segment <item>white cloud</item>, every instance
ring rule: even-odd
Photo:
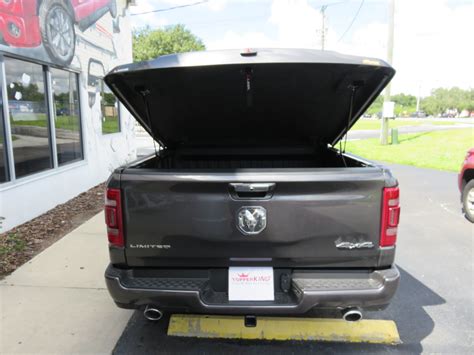
[[[350,42],[338,42],[340,37],[335,36],[329,38],[329,48],[335,50],[346,53],[355,55],[376,57],[379,58],[385,58],[387,51],[387,31],[388,27],[387,24],[381,23],[371,23],[355,31],[351,37]]]
[[[140,28],[148,25],[152,28],[158,28],[170,25],[170,23],[166,17],[166,12],[152,12],[152,11],[169,7],[186,5],[194,2],[190,0],[162,0],[158,6],[155,0],[137,0],[137,6],[132,6],[130,9],[130,14],[139,13],[141,14],[137,16],[131,16],[131,20],[132,28]],[[227,3],[227,0],[210,0],[207,2],[195,6],[204,6],[214,12],[222,11],[225,7]]]
[[[278,47],[278,43],[268,37],[263,33],[259,32],[253,32],[237,33],[233,31],[226,31],[222,37],[222,38],[214,41],[208,42],[206,44],[207,49],[211,50],[218,49],[233,49],[256,48],[265,48]]]
[[[427,9],[426,2],[417,1],[413,2],[401,1],[396,12],[395,29],[394,66],[398,71],[394,84],[394,91],[403,91],[406,86],[412,93],[416,93],[418,86],[421,85],[422,95],[427,95],[432,88],[443,86],[458,86],[465,87],[474,86],[474,71],[472,67],[472,60],[474,56],[472,20],[474,13],[474,4],[458,7],[451,9],[442,0],[431,0]]]
[[[225,7],[226,6],[228,1],[226,0],[209,0],[206,2],[195,6],[204,6],[208,8],[213,11],[222,11]],[[163,0],[160,2],[166,5],[167,3],[170,7],[175,6],[181,6],[199,2],[199,0]],[[141,0],[139,3],[140,7],[141,5]]]
[[[225,7],[227,5],[227,1],[225,0],[210,0],[206,5],[213,11],[222,11]]]
[[[136,16],[130,16],[132,28],[140,28],[148,25],[153,28],[163,27],[169,24],[167,20],[158,13],[149,13]],[[143,13],[155,10],[157,5],[151,0],[140,0],[138,3],[139,6],[133,6],[129,9],[131,14],[138,13]]]
[[[139,29],[146,26],[150,26],[153,29],[161,28],[167,26],[171,24],[166,18],[151,15],[147,15],[148,18],[146,20],[142,18],[140,20],[138,16],[130,18],[132,19],[131,23],[133,29]]]
[[[271,11],[269,22],[277,26],[279,46],[297,48],[295,47],[313,48],[319,45],[319,41],[321,25],[321,15],[319,11],[309,5],[308,1],[304,0],[276,0],[272,2]]]
[[[474,55],[473,47],[470,43],[474,34],[470,23],[474,12],[474,5],[461,6],[454,9],[449,8],[443,0],[431,0],[427,8],[427,2],[421,1],[396,1],[393,66],[398,71],[392,83],[392,92],[408,92],[412,94],[418,94],[419,89],[422,96],[429,95],[432,88],[459,86],[465,88],[474,86],[474,72],[472,68],[472,59]],[[377,23],[370,23],[353,32],[349,40],[343,43],[333,43],[334,49],[353,54],[378,57],[383,59],[387,58],[387,24]]]
[[[474,15],[474,4],[451,8],[442,0],[433,0],[429,2],[421,0],[413,1],[403,0],[396,2],[394,59],[393,66],[398,70],[392,86],[392,92],[405,92],[417,94],[421,85],[421,95],[428,95],[432,88],[458,86],[466,88],[474,86],[474,71],[471,66],[474,55],[474,47],[471,42],[474,34],[471,23]],[[253,31],[238,33],[231,31],[224,33],[221,39],[206,43],[209,49],[255,47],[320,48],[321,15],[318,9],[311,6],[308,0],[273,0],[271,7],[271,14],[267,23],[276,27],[276,38],[271,38],[263,33]],[[331,18],[329,17],[326,38],[326,48],[350,54],[387,59],[387,24],[380,22],[355,25],[353,30],[347,33],[343,41],[338,42],[341,33],[336,33],[331,25]]]
[[[321,28],[321,17],[319,12],[309,5],[307,0],[274,0],[271,5],[271,14],[267,22],[271,25],[276,26],[277,31],[277,35],[274,39],[261,32],[252,31],[235,33],[235,31],[228,31],[223,34],[222,38],[214,41],[206,42],[206,46],[211,49],[258,47],[315,48],[319,47],[319,40],[320,36],[317,31]]]

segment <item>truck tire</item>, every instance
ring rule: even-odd
[[[467,219],[472,223],[474,223],[474,180],[469,180],[463,189],[462,195],[462,199],[463,211],[466,218]]]
[[[41,4],[39,10],[39,15],[40,29],[43,45],[51,60],[56,64],[66,66],[70,64],[73,58],[75,51],[75,34],[73,17],[65,2],[60,0],[44,0]]]

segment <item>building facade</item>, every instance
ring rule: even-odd
[[[132,38],[128,12],[129,0],[2,0],[0,4],[0,205],[1,233],[29,220],[106,180],[112,170],[136,157],[134,130],[134,120],[103,83],[103,76],[115,66],[132,61]]]

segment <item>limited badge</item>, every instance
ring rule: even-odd
[[[246,206],[248,207],[243,207],[238,211],[237,220],[237,224],[239,229],[243,234],[250,235],[254,235],[259,233],[265,229],[267,223],[267,219],[266,212],[265,208],[258,206]]]

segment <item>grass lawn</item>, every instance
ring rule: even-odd
[[[111,116],[109,117],[105,117],[105,120],[102,121],[102,133],[104,134],[120,132],[119,122],[117,117],[115,116]]]
[[[443,121],[434,121],[430,120],[420,121],[415,121],[399,120],[395,119],[389,121],[389,128],[395,128],[405,126],[417,126],[429,124],[436,125],[454,125],[463,122]],[[382,122],[381,120],[374,120],[360,119],[351,129],[351,131],[358,130],[380,130]]]
[[[347,151],[371,160],[375,160],[422,167],[458,172],[468,149],[474,147],[474,130],[470,128],[399,135],[399,140],[400,144],[394,145],[381,146],[378,138],[347,142]]]
[[[62,129],[74,131],[79,131],[79,122],[77,116],[60,116],[55,119],[55,125],[56,129]],[[110,116],[105,118],[102,122],[102,133],[106,134],[109,133],[115,133],[120,131],[119,126],[119,122],[117,116]],[[46,127],[48,123],[45,115],[43,119],[31,120],[17,120],[13,122],[14,125],[19,126],[27,126]]]
[[[77,116],[60,116],[55,119],[55,124],[56,128],[60,129],[64,129],[68,130],[77,131],[79,122]],[[17,120],[13,121],[13,125],[20,126],[27,126],[46,127],[48,124],[45,114],[44,116],[36,120]],[[40,114],[36,116],[41,116]]]

